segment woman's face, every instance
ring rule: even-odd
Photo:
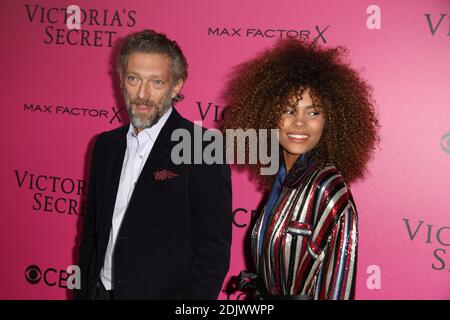
[[[286,162],[292,165],[299,156],[306,153],[316,147],[320,140],[324,126],[325,118],[321,108],[313,103],[308,89],[304,91],[301,98],[295,107],[288,106],[280,119],[279,128],[279,138],[280,144],[283,150],[283,154]]]

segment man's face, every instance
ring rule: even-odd
[[[152,126],[164,115],[171,105],[172,99],[180,90],[184,81],[180,80],[175,86],[173,83],[171,61],[169,57],[163,54],[134,52],[129,55],[127,61],[124,72],[121,78],[128,112],[132,122],[138,133],[143,130]]]

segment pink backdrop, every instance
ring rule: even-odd
[[[276,1],[200,0],[187,2],[174,0],[130,1],[29,1],[3,1],[0,7],[1,58],[4,77],[1,85],[4,116],[1,131],[3,153],[1,174],[0,255],[1,299],[68,299],[72,294],[66,287],[67,267],[77,263],[77,247],[82,221],[80,214],[83,201],[92,139],[97,133],[115,128],[127,121],[123,108],[113,64],[117,40],[130,32],[150,28],[160,31],[177,40],[187,56],[191,73],[184,89],[185,99],[177,108],[181,114],[193,121],[202,120],[205,127],[217,127],[224,105],[219,95],[232,68],[275,42],[280,36],[306,34],[324,46],[346,45],[350,52],[349,59],[373,87],[381,126],[381,144],[365,181],[355,184],[352,188],[359,213],[360,235],[357,287],[357,299],[450,299],[450,224],[448,216],[450,205],[450,102],[449,77],[450,2],[445,0],[421,1],[387,1],[383,0],[319,1],[280,0]],[[258,208],[262,196],[244,174],[233,171],[233,205],[235,212],[231,266],[224,285],[245,266],[244,241],[253,211]],[[64,23],[64,8],[74,3],[90,15],[82,24],[82,31],[70,33]],[[220,299],[238,299],[239,293],[228,295],[223,292]],[[379,28],[368,28],[378,21]]]

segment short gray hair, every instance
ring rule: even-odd
[[[118,68],[119,75],[122,77],[124,72],[127,61],[129,55],[134,52],[163,54],[168,56],[171,60],[172,64],[172,76],[175,84],[180,80],[186,81],[187,77],[187,72],[188,66],[187,61],[182,51],[176,42],[168,38],[165,34],[159,33],[153,30],[146,29],[129,35],[125,38],[125,42],[122,47],[119,55]],[[178,95],[173,99],[178,100],[183,100],[183,95]]]

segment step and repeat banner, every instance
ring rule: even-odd
[[[3,118],[1,129],[2,148],[0,220],[0,257],[0,299],[72,299],[78,271],[78,251],[86,201],[90,155],[95,135],[129,123],[116,72],[117,45],[126,34],[148,28],[164,33],[179,43],[189,62],[189,77],[183,91],[185,98],[176,108],[182,115],[209,128],[218,128],[228,107],[220,98],[225,84],[237,65],[249,59],[281,38],[291,37],[308,39],[326,47],[345,46],[349,51],[348,60],[372,86],[381,128],[381,142],[366,179],[353,185],[352,189],[358,210],[360,243],[357,271],[356,299],[450,299],[450,0],[415,1],[359,0],[344,1],[274,0],[270,1],[208,0],[94,1],[3,1],[0,5],[2,80],[1,93]],[[243,269],[251,267],[248,236],[252,223],[258,215],[263,195],[245,173],[233,168],[233,236],[231,264],[219,299],[245,299],[244,293],[233,290],[231,279]],[[70,24],[74,8],[80,8],[80,30]]]

